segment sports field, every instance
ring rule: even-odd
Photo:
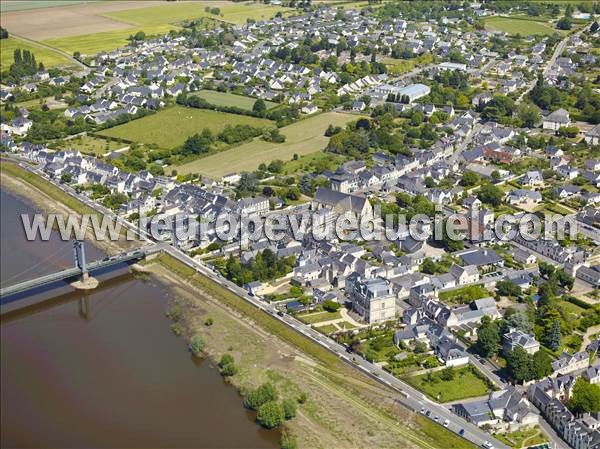
[[[205,128],[209,128],[212,132],[219,132],[228,125],[245,124],[260,127],[272,127],[274,123],[269,120],[208,110],[197,109],[175,106],[161,110],[157,113],[99,132],[99,135],[118,138],[145,144],[154,144],[161,148],[173,148],[183,144],[187,137],[200,132]]]
[[[267,142],[259,138],[242,145],[174,168],[181,174],[190,173],[200,173],[209,177],[218,178],[227,173],[254,170],[262,163],[267,163],[275,159],[288,160],[292,158],[294,154],[303,155],[312,153],[322,150],[330,139],[323,134],[330,123],[335,126],[343,126],[350,121],[358,119],[353,115],[335,112],[330,112],[309,117],[279,130],[286,136],[286,142],[278,144]]]
[[[210,90],[201,90],[192,94],[193,96],[197,96],[204,99],[210,103],[215,105],[229,107],[236,107],[248,110],[252,110],[256,99],[251,97],[235,94],[228,92],[221,92]],[[266,101],[265,102],[267,109],[270,109],[278,105],[277,103]]]
[[[15,37],[10,37],[7,39],[0,39],[0,70],[6,70],[13,62],[13,53],[16,48],[20,48],[23,50],[28,50],[34,53],[37,62],[42,62],[48,68],[59,66],[72,66],[73,64],[70,60],[61,54],[48,49],[31,44]]]
[[[521,36],[538,35],[550,35],[560,31],[552,28],[551,24],[546,24],[542,22],[531,20],[524,20],[515,18],[503,17],[492,17],[484,19],[486,31],[501,31],[511,35],[521,34]]]

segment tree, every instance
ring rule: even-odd
[[[511,296],[516,297],[522,294],[522,290],[519,286],[508,280],[501,280],[496,283],[496,289],[497,293],[501,296]]]
[[[285,399],[282,404],[284,416],[286,420],[288,420],[293,418],[296,416],[297,402],[291,399]]]
[[[591,384],[581,377],[576,380],[573,391],[572,397],[567,404],[569,409],[575,414],[594,412],[600,411],[600,386],[595,384]]]
[[[570,30],[572,27],[572,20],[568,17],[562,17],[557,23],[557,28],[561,30]]]
[[[519,330],[525,333],[532,333],[533,327],[526,312],[509,308],[506,312],[504,318],[503,331],[506,332],[510,331],[510,329],[514,329]]]
[[[521,122],[522,126],[529,128],[535,128],[536,124],[540,122],[541,118],[541,114],[540,110],[536,105],[524,103],[519,105],[517,113],[518,117]]]
[[[463,174],[461,178],[460,184],[465,187],[470,187],[476,185],[479,180],[479,176],[475,173],[471,171],[467,170]]]
[[[453,367],[446,367],[441,371],[440,375],[440,379],[448,382],[453,380],[455,376],[455,373]]]
[[[323,307],[326,311],[330,312],[334,312],[338,310],[341,306],[339,302],[331,300],[328,300],[323,302]]]
[[[533,378],[529,354],[521,347],[517,347],[512,351],[511,351],[506,355],[507,365],[514,378],[517,382],[521,382],[530,380]]]
[[[555,319],[553,322],[551,327],[547,335],[546,339],[546,343],[548,347],[554,351],[556,351],[560,348],[561,344],[561,329],[559,320]]]
[[[265,403],[258,408],[257,419],[260,425],[264,427],[269,429],[274,428],[278,426],[282,423],[283,419],[283,411],[281,406],[278,402],[274,401],[270,401]]]
[[[546,352],[542,351],[537,351],[533,356],[531,361],[532,367],[532,373],[535,379],[541,379],[550,375],[553,371],[552,364],[552,360]]]
[[[203,339],[200,335],[196,334],[192,338],[189,345],[190,352],[195,355],[199,355],[203,350],[205,346],[205,343]]]
[[[223,354],[220,361],[218,365],[220,367],[222,375],[226,377],[232,376],[237,373],[237,368],[235,364],[234,358],[229,354]]]
[[[258,115],[263,116],[265,115],[267,110],[265,102],[261,99],[257,99],[254,104],[253,107],[253,112],[257,114]]]
[[[502,190],[496,186],[489,183],[482,186],[477,193],[477,197],[483,202],[493,207],[499,206],[502,202],[504,195]]]
[[[478,328],[478,338],[475,347],[476,351],[483,357],[489,357],[497,353],[500,347],[500,338],[498,324],[486,316],[484,316]]]
[[[244,403],[245,407],[255,410],[258,410],[260,406],[268,402],[273,402],[278,400],[278,394],[275,388],[272,384],[267,382],[263,384],[256,389],[250,392],[244,399]]]

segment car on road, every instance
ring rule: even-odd
[[[421,407],[420,412],[421,414],[425,414],[425,408],[423,407]]]
[[[464,436],[465,432],[465,430],[466,429],[462,428],[458,431],[458,433],[460,436]]]
[[[284,314],[280,309],[277,313],[278,316],[283,317],[284,315]]]
[[[482,445],[484,447],[488,449],[493,449],[494,447],[489,441],[485,441]]]
[[[434,418],[435,423],[436,422],[439,422],[439,416],[436,415]]]
[[[443,424],[443,426],[447,428],[448,427],[450,422],[448,421],[450,420],[446,419]]]
[[[425,414],[428,418],[431,414],[431,411],[429,410],[427,410]]]

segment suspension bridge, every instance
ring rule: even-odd
[[[40,275],[0,288],[0,302],[1,306],[26,298],[31,294],[39,291],[45,287],[49,289],[54,286],[61,287],[67,282],[76,288],[88,289],[93,288],[99,284],[91,277],[97,273],[106,272],[120,265],[129,265],[143,259],[148,255],[160,251],[160,247],[156,245],[151,245],[87,263],[84,243],[80,241],[72,241],[72,253],[74,266],[53,273]],[[44,266],[49,262],[49,258],[56,257],[56,253],[53,254],[12,278],[18,277],[22,278],[33,270]]]

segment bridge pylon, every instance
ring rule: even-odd
[[[82,271],[82,281],[86,281],[89,276],[86,263],[85,250],[84,241],[76,240],[72,240],[73,248],[74,266]]]

